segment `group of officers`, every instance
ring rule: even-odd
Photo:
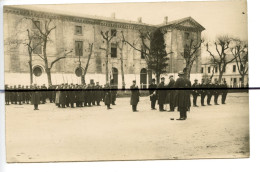
[[[5,97],[6,105],[13,104],[34,104],[34,110],[39,110],[38,105],[46,103],[46,99],[49,99],[50,103],[55,103],[57,107],[61,108],[72,107],[70,108],[79,107],[83,107],[100,106],[100,102],[104,102],[108,110],[111,109],[111,104],[115,105],[118,89],[112,80],[103,86],[99,85],[99,82],[94,83],[92,79],[89,84],[71,84],[51,85],[47,88],[44,84],[40,87],[35,84],[30,86],[24,86],[18,85],[18,87],[5,85],[5,91],[6,89]],[[218,99],[219,95],[222,95],[221,103],[225,104],[227,93],[227,83],[220,84],[216,81],[212,84],[210,79],[206,80],[204,78],[200,84],[196,78],[192,86],[189,79],[187,79],[185,73],[181,71],[178,74],[179,78],[175,81],[172,75],[169,78],[169,83],[165,85],[165,79],[163,76],[158,86],[155,82],[155,79],[152,79],[152,82],[149,86],[148,90],[151,103],[151,109],[156,111],[156,102],[158,103],[160,113],[165,111],[165,105],[168,104],[170,108],[169,112],[173,112],[176,108],[180,113],[180,117],[178,120],[187,120],[187,111],[189,111],[191,106],[190,95],[193,95],[193,106],[198,108],[197,101],[197,97],[201,95],[201,106],[205,106],[204,100],[206,100],[207,105],[211,105],[211,99],[214,95],[214,104],[218,106]],[[130,88],[131,93],[130,102],[133,112],[137,112],[137,107],[140,95],[139,89],[134,80]]]

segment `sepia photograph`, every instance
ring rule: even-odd
[[[5,120],[6,163],[111,161],[219,159],[250,158],[249,107],[248,16],[247,0],[210,1],[106,3],[7,5],[3,7]]]

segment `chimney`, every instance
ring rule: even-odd
[[[114,11],[111,15],[111,18],[115,19],[115,13]]]
[[[164,24],[167,24],[168,22],[168,16],[165,16],[164,19]]]
[[[138,23],[142,23],[142,17],[138,17]]]

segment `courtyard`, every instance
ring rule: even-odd
[[[180,121],[176,120],[179,116],[179,112],[164,112],[154,111],[150,109],[150,104],[149,97],[141,97],[137,108],[140,112],[136,113],[131,111],[130,98],[118,98],[115,105],[108,111],[102,102],[102,106],[98,106],[78,108],[58,108],[53,104],[48,103],[43,105],[39,105],[39,111],[34,111],[32,105],[12,105],[6,106],[6,152],[7,162],[45,162],[68,161],[91,161],[114,160],[138,160],[171,159],[226,158],[244,158],[249,157],[249,110],[248,93],[229,93],[225,105],[216,105],[200,107],[191,107],[191,111],[187,114],[189,118],[185,121]],[[221,95],[218,99],[220,103]],[[200,101],[198,97],[198,106]],[[176,118],[171,121],[170,118]],[[213,105],[213,98],[211,102]]]

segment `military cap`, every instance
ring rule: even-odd
[[[155,82],[156,81],[154,78],[151,80]]]
[[[169,78],[172,78],[173,76],[174,75],[170,75]]]
[[[163,77],[161,77],[161,79],[166,79]]]
[[[183,71],[179,71],[178,74],[179,75],[184,75],[184,72]]]
[[[198,79],[193,80],[196,81],[198,81]]]
[[[136,83],[136,80],[133,80],[134,83]]]

